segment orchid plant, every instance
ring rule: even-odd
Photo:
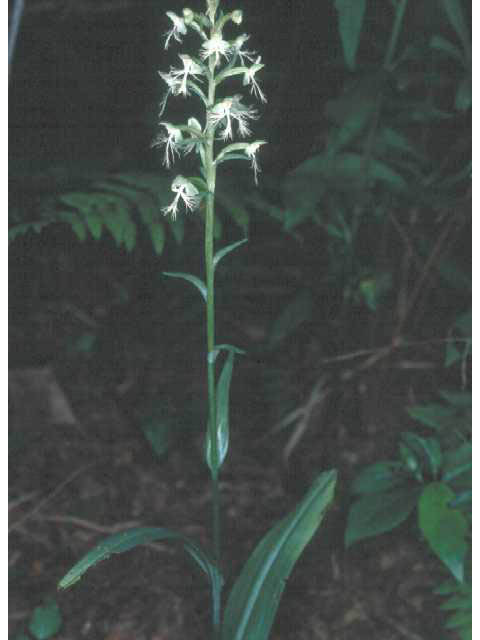
[[[234,142],[234,135],[244,139],[251,135],[250,124],[260,116],[257,109],[244,103],[242,93],[219,97],[216,92],[227,78],[242,76],[242,84],[254,98],[266,103],[266,98],[256,76],[264,67],[260,56],[246,47],[250,37],[243,33],[230,40],[224,32],[243,23],[243,12],[239,9],[225,14],[219,8],[220,0],[206,0],[206,10],[202,14],[185,7],[181,16],[169,10],[166,14],[171,23],[165,39],[165,49],[175,42],[180,44],[190,32],[201,40],[198,56],[179,54],[180,66],[160,75],[167,88],[160,107],[160,132],[152,144],[163,148],[163,163],[168,169],[182,155],[195,152],[200,158],[200,175],[188,178],[178,174],[172,182],[173,201],[163,209],[163,214],[175,218],[181,207],[191,213],[205,203],[205,281],[193,274],[165,272],[167,276],[186,279],[199,290],[206,305],[208,385],[208,419],[205,437],[204,457],[210,471],[212,504],[212,550],[208,551],[182,534],[162,527],[134,528],[107,538],[80,560],[58,584],[61,589],[71,586],[92,566],[114,553],[120,553],[142,544],[162,539],[179,542],[206,575],[210,585],[212,605],[212,639],[217,640],[265,640],[269,635],[285,583],[297,559],[319,526],[333,497],[337,471],[332,470],[321,473],[297,507],[267,533],[254,550],[234,584],[222,614],[222,569],[219,475],[229,449],[229,395],[235,355],[244,351],[230,344],[215,344],[214,274],[220,260],[248,240],[242,239],[214,253],[214,206],[217,169],[223,162],[240,159],[250,162],[256,184],[260,170],[257,155],[266,140]],[[185,124],[175,124],[163,119],[168,100],[174,96],[199,98],[206,111],[203,125],[193,116]],[[217,381],[216,365],[221,352],[227,353]],[[218,150],[218,143],[228,143]]]

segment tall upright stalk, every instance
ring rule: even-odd
[[[206,202],[205,243],[205,267],[207,291],[206,311],[207,327],[207,355],[212,354],[215,342],[214,274],[213,256],[214,244],[214,204],[216,173],[216,166],[214,162],[214,145],[215,127],[207,119],[205,150],[205,168],[208,191]],[[210,434],[212,466],[211,472],[212,490],[213,532],[213,545],[215,562],[219,565],[221,553],[220,514],[220,501],[218,481],[218,444],[216,434],[216,399],[215,376],[215,363],[212,357],[207,357],[208,375],[208,427]],[[209,66],[208,108],[212,108],[215,102],[214,62],[211,58]]]

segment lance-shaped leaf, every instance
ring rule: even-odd
[[[222,640],[266,640],[269,635],[286,581],[296,561],[320,524],[333,497],[337,474],[335,470],[330,470],[319,475],[304,498],[297,506],[294,511],[271,529],[256,547],[236,581],[228,599],[222,626]]]
[[[227,246],[216,252],[213,261],[214,270],[221,259],[229,253],[234,250],[248,241],[246,237],[245,239],[238,241]]]
[[[180,272],[163,272],[164,275],[170,277],[182,278],[192,283],[200,292],[205,302],[207,298],[207,288],[204,282],[199,278],[193,275]]]
[[[205,452],[206,462],[213,473],[218,472],[226,457],[228,451],[229,439],[229,400],[230,386],[233,370],[233,364],[235,352],[230,350],[219,378],[217,389],[216,423],[217,451],[217,463],[215,466],[212,455],[212,447],[210,429],[207,430],[206,439]]]
[[[62,579],[58,585],[58,589],[64,589],[68,588],[78,581],[86,571],[101,561],[107,559],[112,553],[122,553],[140,545],[161,540],[169,540],[182,542],[184,548],[206,574],[210,581],[213,591],[220,589],[223,583],[222,577],[217,567],[200,547],[185,536],[177,532],[165,528],[153,527],[140,527],[116,534],[105,539],[89,552],[78,562],[72,568]]]

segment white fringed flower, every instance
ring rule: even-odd
[[[169,168],[174,161],[175,155],[179,156],[178,146],[183,142],[183,135],[181,130],[177,127],[167,122],[159,122],[166,130],[166,134],[160,134],[154,141],[152,146],[159,146],[165,143],[165,153],[164,162],[165,166]]]
[[[173,24],[172,28],[167,32],[166,36],[165,49],[168,48],[171,37],[173,36],[177,42],[182,43],[182,40],[181,36],[187,34],[187,29],[185,21],[182,17],[178,16],[172,11],[167,11],[166,15],[172,20]]]
[[[255,78],[255,74],[265,66],[261,62],[261,56],[258,56],[254,63],[245,71],[243,82],[243,86],[251,85],[251,92],[259,99],[263,102],[266,102],[267,100],[258,83]]]
[[[244,51],[243,47],[249,38],[250,36],[246,34],[242,34],[236,38],[231,47],[231,53],[236,54],[240,59],[242,65],[245,65],[245,60],[252,63],[256,54],[252,51]]]
[[[219,61],[221,56],[227,57],[231,46],[228,41],[224,41],[220,33],[215,33],[212,37],[204,42],[202,46],[201,56],[204,60],[208,58],[213,55],[215,55],[215,67]]]
[[[210,112],[209,117],[211,122],[216,126],[221,123],[225,125],[221,134],[222,140],[231,139],[233,136],[232,119],[236,121],[238,126],[238,131],[241,137],[245,137],[251,133],[248,123],[248,119],[254,119],[258,117],[256,110],[250,107],[247,107],[241,104],[242,95],[237,95],[225,99],[215,105]]]
[[[179,88],[178,93],[182,93],[185,97],[188,94],[187,85],[188,78],[191,74],[196,80],[197,76],[204,74],[204,70],[189,56],[180,54],[180,57],[182,61],[184,66],[183,70],[176,70],[172,72],[172,73],[182,79]]]
[[[169,96],[182,94],[185,96],[189,95],[188,84],[189,76],[193,76],[195,79],[204,73],[204,69],[189,56],[181,54],[178,56],[181,58],[183,65],[183,69],[176,69],[172,67],[168,73],[159,72],[160,78],[166,83],[168,88],[160,107],[160,117],[163,113]]]
[[[162,209],[165,215],[171,214],[173,219],[175,219],[178,209],[179,200],[182,200],[188,210],[193,211],[199,206],[201,198],[198,190],[192,183],[179,174],[172,182],[171,190],[176,194],[174,200],[169,206]]]
[[[257,159],[255,154],[257,153],[259,149],[262,145],[266,144],[266,141],[257,141],[250,144],[246,147],[244,151],[247,156],[251,161],[251,165],[254,171],[255,184],[258,184],[258,174],[261,170],[258,164]]]

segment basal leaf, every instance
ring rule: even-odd
[[[316,479],[308,492],[292,513],[282,520],[267,533],[254,550],[234,584],[227,602],[222,627],[221,640],[267,640],[271,629],[285,584],[295,563],[319,526],[333,498],[337,475],[336,471],[332,470],[323,473]]]
[[[109,537],[104,540],[82,558],[62,579],[58,585],[59,590],[69,588],[83,576],[85,572],[114,553],[122,553],[143,544],[163,540],[168,540],[181,542],[185,549],[207,575],[212,585],[221,583],[221,577],[217,568],[203,550],[184,535],[165,528],[151,527],[141,527],[122,532]]]

